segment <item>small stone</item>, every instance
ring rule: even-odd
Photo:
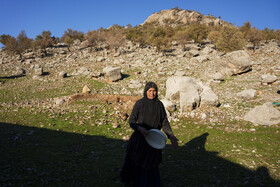
[[[83,88],[82,93],[87,94],[91,92],[91,91],[87,85],[86,84]]]
[[[67,73],[63,71],[61,73],[60,71],[58,75],[59,77],[60,78],[66,78],[67,77]]]

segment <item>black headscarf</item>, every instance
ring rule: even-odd
[[[157,85],[153,82],[148,82],[145,87],[144,90],[144,118],[143,124],[144,122],[145,126],[147,125],[151,128],[158,128],[158,126],[160,123],[160,109],[158,97],[158,89]],[[156,91],[156,95],[154,99],[149,99],[147,96],[147,92],[150,88],[154,88]]]

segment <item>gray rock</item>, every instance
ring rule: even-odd
[[[254,123],[262,125],[269,125],[267,126],[278,124],[280,123],[280,112],[278,109],[274,108],[272,103],[270,102],[269,102],[259,106],[257,106],[246,114],[245,113],[244,120]]]
[[[200,95],[201,96],[201,100],[200,105],[203,106],[218,106],[219,102],[218,96],[213,92],[211,88],[207,86],[203,86],[202,89],[202,91]]]
[[[237,97],[245,99],[251,99],[255,97],[256,95],[256,90],[252,89],[249,89],[242,91],[236,94]]]
[[[269,74],[264,74],[266,75],[262,75],[261,78],[261,83],[264,84],[270,84],[276,82],[277,78],[277,76]]]
[[[196,80],[192,78],[184,76],[173,76],[169,78],[168,78],[166,82],[166,99],[177,102],[180,100],[180,92],[186,92],[190,89],[193,89],[198,91],[200,88],[197,84]]]
[[[22,76],[26,74],[26,70],[21,67],[16,67],[15,74],[17,76]]]
[[[43,68],[41,67],[39,68],[35,68],[34,71],[34,75],[41,76],[43,75]]]
[[[120,67],[116,67],[108,66],[109,67],[105,67],[103,70],[104,74],[106,79],[113,82],[120,80],[122,77],[121,73],[121,69]]]
[[[193,110],[199,106],[200,105],[200,101],[201,99],[198,90],[194,87],[189,87],[189,89],[184,91],[181,91],[180,94],[180,107],[182,110],[183,111],[188,111]]]
[[[175,76],[186,76],[186,73],[185,72],[181,70],[177,70],[174,75]]]
[[[252,70],[252,65],[250,57],[244,50],[238,50],[240,51],[235,51],[227,54],[225,55],[221,58],[217,60],[218,69],[220,70],[222,74],[228,76],[240,74]]]
[[[58,76],[61,78],[66,78],[67,77],[67,73],[64,71],[60,72],[59,72]]]
[[[215,81],[223,81],[224,79],[224,77],[222,73],[220,72],[215,73],[212,77],[212,79]]]
[[[65,100],[61,98],[56,98],[54,102],[55,102],[56,105],[60,105],[66,102],[65,101]]]
[[[161,99],[161,101],[165,107],[165,109],[171,112],[175,111],[176,110],[176,106],[172,101],[165,99]]]

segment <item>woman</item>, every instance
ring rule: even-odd
[[[145,87],[144,92],[144,97],[136,102],[133,109],[131,114],[129,120],[130,127],[134,129],[134,131],[129,140],[127,148],[125,160],[121,173],[121,179],[124,183],[128,183],[128,184],[132,182],[133,186],[160,186],[160,178],[158,166],[162,161],[162,153],[160,149],[156,149],[152,147],[146,142],[145,137],[150,129],[163,129],[169,139],[170,139],[173,146],[178,147],[177,138],[174,136],[168,121],[164,106],[158,98],[158,89],[156,84],[152,82],[148,82]]]

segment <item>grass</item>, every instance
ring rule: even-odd
[[[81,90],[86,83],[93,90],[111,89],[109,84],[84,77],[71,77],[54,82],[48,79],[44,82],[40,81],[30,81],[31,77],[26,76],[21,78],[4,80],[0,93],[0,103],[8,103],[8,105],[0,105],[0,150],[1,154],[0,165],[1,176],[0,177],[0,186],[123,186],[118,179],[119,172],[124,160],[126,143],[123,139],[132,133],[128,123],[118,118],[115,104],[106,104],[101,101],[85,101],[81,100],[56,107],[51,105],[45,106],[41,103],[28,105],[16,105],[24,100],[33,102],[37,100],[42,101],[52,98],[74,94],[76,90]],[[180,141],[177,149],[173,148],[169,143],[163,151],[163,162],[160,166],[162,186],[232,186],[255,185],[277,186],[280,182],[280,159],[279,142],[280,138],[278,126],[266,127],[253,125],[249,123],[234,121],[226,121],[224,125],[213,125],[193,119],[180,117],[178,121],[171,123],[174,132]],[[120,125],[116,128],[112,125],[116,123]]]

